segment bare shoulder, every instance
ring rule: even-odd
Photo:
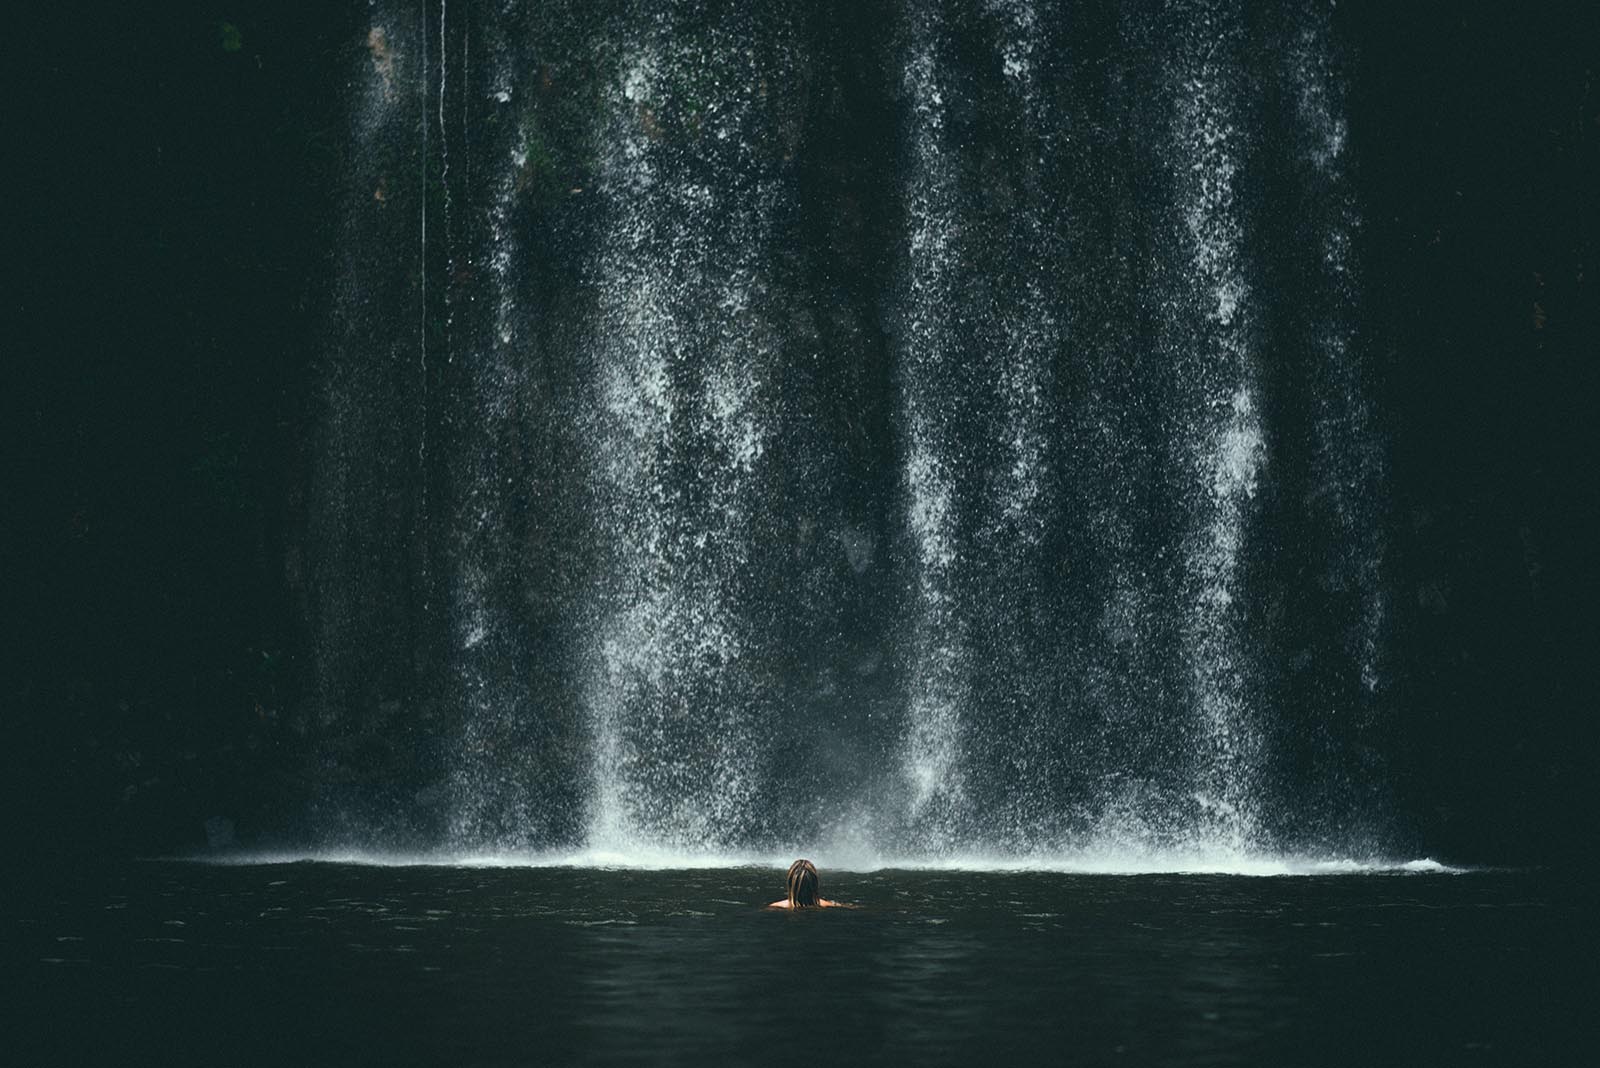
[[[851,903],[847,903],[824,899],[818,903],[823,907],[830,908],[857,909],[861,906]]]
[[[764,907],[771,909],[789,909],[791,906],[787,899],[781,899],[771,903]]]

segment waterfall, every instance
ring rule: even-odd
[[[1266,458],[1258,408],[1256,290],[1247,268],[1250,238],[1239,192],[1249,121],[1240,111],[1250,103],[1239,67],[1243,40],[1240,12],[1232,5],[1205,2],[1175,7],[1176,55],[1166,74],[1170,124],[1163,162],[1174,202],[1164,223],[1177,254],[1162,279],[1168,297],[1155,343],[1155,358],[1163,360],[1173,381],[1172,446],[1179,469],[1177,490],[1189,523],[1177,547],[1185,563],[1183,643],[1195,720],[1193,777],[1202,837],[1234,850],[1254,844],[1253,779],[1259,772],[1258,696],[1251,692],[1257,670],[1243,636],[1241,568],[1249,546],[1251,512]]]
[[[783,38],[751,40],[748,25],[712,25],[690,35],[670,13],[630,33],[604,91],[593,149],[599,162],[594,194],[603,219],[594,248],[592,325],[583,346],[588,378],[579,401],[592,526],[602,557],[589,597],[585,702],[594,745],[590,838],[605,847],[645,841],[683,848],[730,846],[753,832],[763,776],[762,721],[771,701],[751,684],[754,540],[763,526],[769,439],[781,430],[773,388],[772,285],[775,216],[786,196],[788,166],[767,131],[792,63]]]
[[[502,4],[493,9],[397,1],[375,5],[355,69],[347,185],[308,524],[322,785],[314,818],[327,834],[487,850],[587,849],[597,854],[764,855],[812,844],[907,858],[1127,853],[1193,856],[1364,848],[1383,836],[1384,440],[1360,274],[1361,209],[1346,141],[1344,52],[1329,7],[1258,21],[1227,0],[1173,0],[1147,12],[1076,0],[906,1],[894,11],[708,11],[692,4]]]
[[[961,562],[959,541],[964,503],[959,496],[961,412],[966,388],[957,337],[960,294],[955,281],[963,235],[945,136],[945,95],[936,54],[941,21],[931,12],[914,16],[904,86],[911,108],[907,201],[907,291],[899,378],[903,421],[906,521],[914,547],[917,595],[904,764],[911,789],[909,815],[922,843],[936,847],[956,836],[969,805],[964,791],[963,714],[968,712],[970,656],[954,583]]]
[[[464,98],[475,97],[486,113],[485,172],[494,176],[483,193],[485,208],[462,265],[470,272],[485,265],[482,301],[476,289],[453,289],[446,323],[459,398],[452,423],[453,515],[445,566],[451,576],[450,632],[445,640],[450,685],[437,718],[456,725],[449,744],[448,778],[441,791],[447,840],[460,847],[532,845],[558,836],[572,822],[569,794],[549,783],[571,772],[559,763],[559,719],[544,713],[536,652],[544,645],[540,622],[523,589],[521,551],[541,530],[530,510],[549,497],[550,476],[528,457],[540,448],[525,414],[551,402],[538,373],[538,316],[519,291],[520,237],[517,187],[526,159],[527,102],[513,92],[518,70],[533,58],[499,22],[481,30],[485,60],[476,83],[462,74],[456,91]],[[445,126],[445,69],[441,63],[438,109],[440,127]],[[441,188],[448,207],[452,188],[441,159]],[[470,48],[472,27],[461,27],[462,49]],[[451,250],[451,278],[460,273]],[[463,110],[462,132],[473,112]],[[462,181],[468,197],[480,193]]]
[[[1302,505],[1296,528],[1299,561],[1317,580],[1298,597],[1294,649],[1289,653],[1311,720],[1302,728],[1320,739],[1301,773],[1306,794],[1317,798],[1329,836],[1359,837],[1386,802],[1380,751],[1386,617],[1384,513],[1386,462],[1373,404],[1377,391],[1372,334],[1362,328],[1363,286],[1357,248],[1362,222],[1352,180],[1345,102],[1345,77],[1329,9],[1313,8],[1283,25],[1277,73],[1286,86],[1293,153],[1287,163],[1298,224],[1290,264],[1304,297],[1287,332],[1300,356],[1296,369],[1301,400]],[[1311,651],[1332,633],[1338,655],[1318,656]]]

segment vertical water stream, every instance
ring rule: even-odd
[[[1240,855],[1307,844],[1340,849],[1377,830],[1382,762],[1373,757],[1384,650],[1383,457],[1359,278],[1360,209],[1347,160],[1337,25],[1321,6],[1261,22],[1227,0],[1174,0],[1150,11],[1079,1],[907,2],[882,12],[883,35],[829,54],[832,10],[708,11],[691,4],[504,4],[495,10],[399,1],[374,7],[352,100],[351,160],[307,536],[325,783],[316,818],[330,836],[405,836],[471,850],[585,845],[602,853],[779,850],[824,836],[901,857],[1125,851]],[[879,113],[891,148],[872,177],[884,216],[845,226],[860,204],[839,116]],[[372,766],[391,776],[383,791],[361,784]],[[848,94],[885,94],[875,113]]]
[[[759,18],[698,19],[675,6],[632,25],[604,90],[594,142],[601,224],[592,262],[594,313],[582,360],[588,376],[578,415],[591,502],[590,522],[601,552],[586,627],[586,705],[594,749],[589,837],[600,849],[646,843],[676,848],[729,847],[759,831],[757,803],[767,771],[763,742],[773,700],[753,680],[754,543],[767,519],[764,483],[770,438],[783,430],[772,389],[776,348],[772,303],[775,219],[788,197],[788,167],[775,117],[792,82],[793,46],[780,22],[758,37]]]

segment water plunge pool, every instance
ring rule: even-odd
[[[1573,880],[1547,871],[1478,871],[1261,877],[1179,874],[1118,875],[1033,871],[823,869],[823,893],[861,908],[792,915],[760,908],[782,894],[782,871],[761,867],[655,870],[570,867],[390,866],[316,862],[223,865],[146,860],[31,889],[7,921],[18,988],[7,1043],[15,1063],[428,1064],[980,1062],[1207,1064],[1520,1063],[1564,1059],[1579,1036],[1579,915]]]

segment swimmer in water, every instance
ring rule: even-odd
[[[787,897],[769,904],[768,908],[797,909],[841,907],[849,908],[856,907],[820,897],[818,872],[814,864],[808,859],[798,859],[789,868],[786,881]]]

